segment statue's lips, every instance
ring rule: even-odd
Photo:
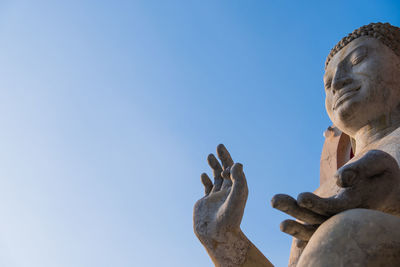
[[[358,92],[361,87],[357,87],[357,88],[345,90],[339,96],[335,102],[333,109],[335,110],[336,109],[347,100],[353,97]]]

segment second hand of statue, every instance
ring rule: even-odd
[[[386,210],[386,202],[399,202],[400,188],[399,189],[400,170],[396,160],[391,156],[385,152],[378,150],[370,150],[359,159],[340,168],[335,175],[336,183],[341,189],[337,195],[327,198],[322,198],[310,192],[301,193],[296,200],[288,195],[282,194],[275,195],[271,201],[273,207],[286,213],[302,221],[286,220],[281,223],[281,230],[295,237],[298,241],[297,243],[298,247],[304,247],[318,227],[321,224],[330,217],[343,211],[356,208],[365,208],[383,211],[395,215],[399,215],[400,211],[399,209]]]

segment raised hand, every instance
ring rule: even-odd
[[[271,266],[270,262],[261,253],[247,238],[240,229],[240,225],[243,215],[248,193],[247,183],[243,170],[243,166],[239,163],[234,163],[229,153],[223,144],[217,146],[217,155],[221,162],[222,166],[213,154],[210,154],[207,159],[209,166],[211,167],[214,178],[213,184],[207,174],[203,173],[201,179],[205,189],[205,196],[196,202],[193,215],[194,225],[194,232],[202,243],[216,266],[226,267],[227,266],[235,267],[254,266]]]
[[[272,206],[296,218],[302,222],[286,220],[281,223],[281,230],[303,241],[308,241],[312,235],[321,223],[330,217],[336,214],[349,209],[360,208],[372,209],[381,211],[395,215],[400,215],[400,175],[400,170],[396,160],[387,153],[379,150],[370,150],[359,159],[346,165],[339,169],[335,175],[336,183],[341,189],[337,195],[327,198],[322,198],[312,193],[301,193],[296,200],[286,195],[281,194],[277,195],[271,200]]]
[[[214,155],[210,154],[207,159],[209,166],[211,167],[214,178],[214,184],[205,172],[200,176],[205,189],[205,196],[198,201],[194,207],[194,231],[203,244],[213,241],[221,241],[227,238],[227,233],[236,233],[240,231],[240,226],[248,194],[247,182],[243,170],[243,166],[239,163],[234,163],[229,153],[223,144],[217,146],[217,154],[222,164],[222,167]]]
[[[223,144],[217,146],[217,155],[221,162],[222,166],[213,154],[210,154],[207,159],[209,166],[211,167],[214,178],[213,184],[207,174],[203,173],[201,179],[205,189],[205,196],[196,202],[193,215],[194,225],[194,231],[197,236],[206,249],[216,267],[271,267],[272,265],[269,261],[248,239],[243,233],[240,228],[240,224],[242,219],[248,194],[248,188],[242,164],[238,163],[234,163],[229,153]]]

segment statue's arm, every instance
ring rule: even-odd
[[[213,172],[214,180],[213,184],[205,172],[201,176],[201,180],[205,188],[205,196],[196,202],[194,209],[193,224],[194,222],[194,232],[206,249],[214,264],[219,267],[232,267],[273,266],[266,258],[251,242],[240,229],[240,225],[243,215],[248,193],[247,183],[243,170],[243,166],[239,163],[234,163],[229,153],[223,145],[217,146],[217,154],[222,164],[222,167],[214,155],[210,154],[207,159],[210,166]]]
[[[235,233],[229,232],[225,240],[220,240],[220,242],[215,242],[210,246],[202,242],[206,249],[215,266],[220,267],[269,267],[273,266],[267,258],[260,251],[242,232]]]
[[[243,267],[269,267],[273,266],[267,258],[259,251],[255,245],[250,242],[250,245],[248,253],[245,261],[243,265]]]

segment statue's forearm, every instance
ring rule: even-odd
[[[257,248],[254,244],[250,243],[250,245],[246,258],[246,260],[242,266],[243,267],[271,267],[273,266],[270,262]]]
[[[206,247],[207,251],[210,256],[216,267],[269,267],[273,266],[269,261],[241,231],[237,233],[227,233],[225,237],[219,241],[213,241],[202,244]]]

